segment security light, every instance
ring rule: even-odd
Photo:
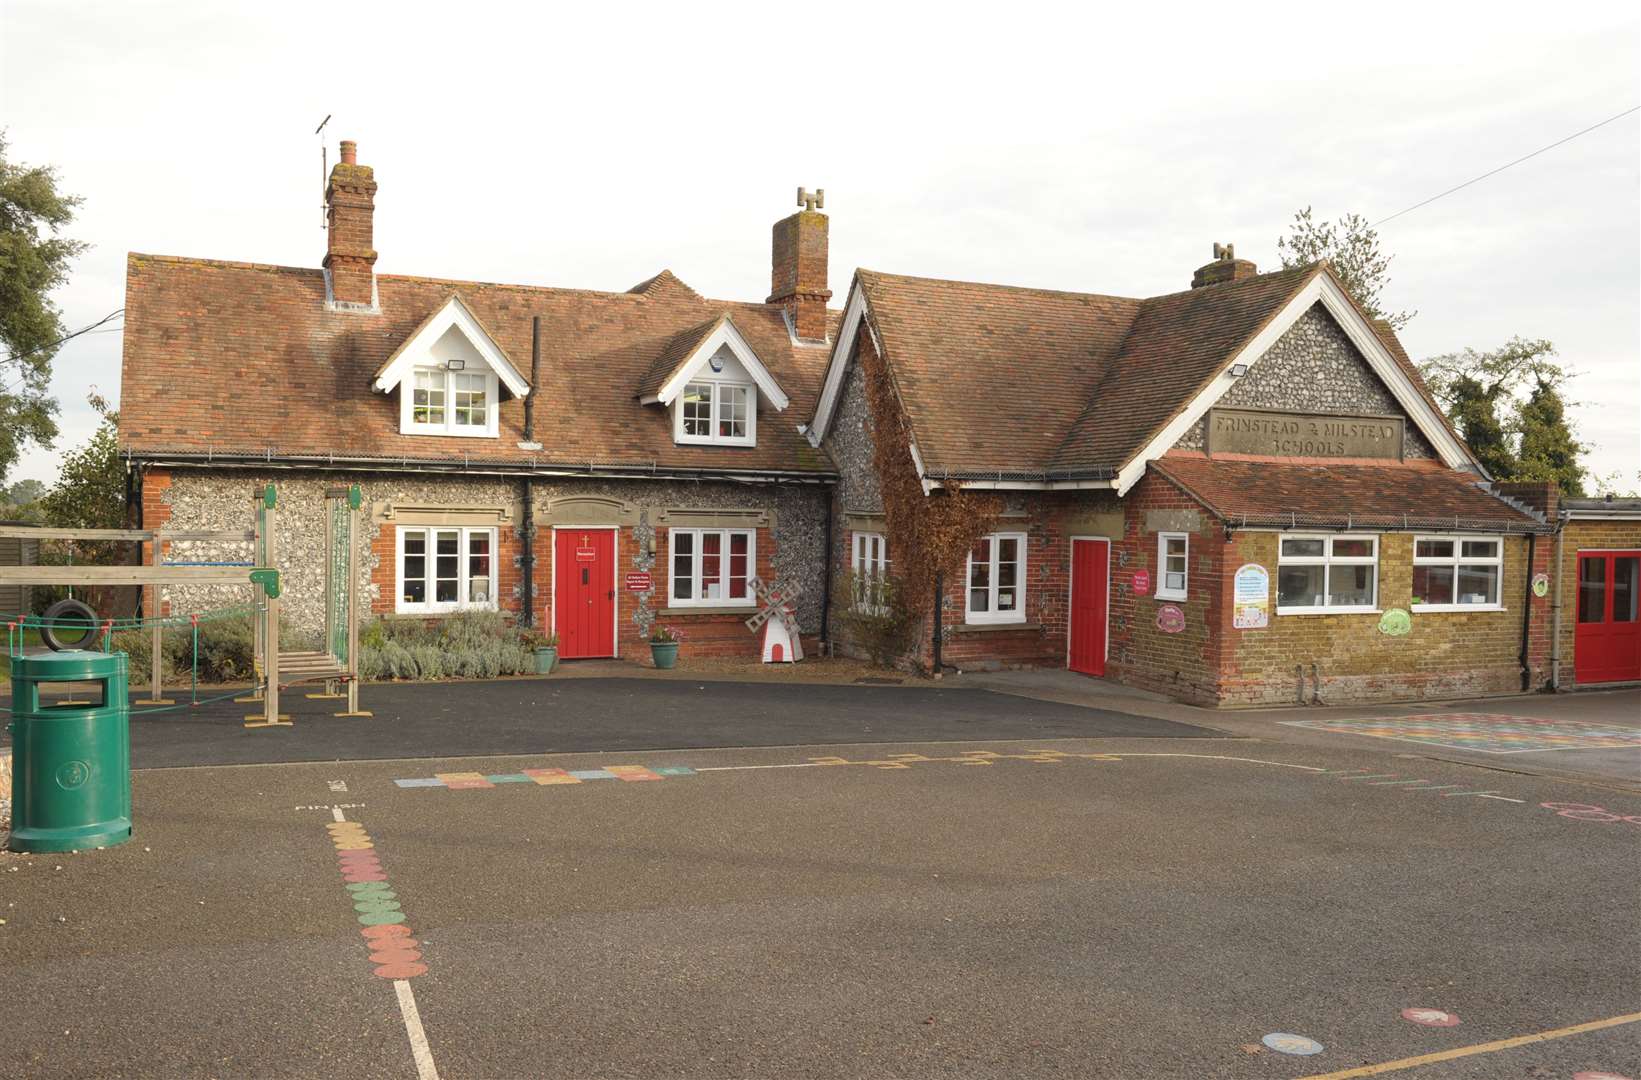
[[[465,359],[456,358],[448,360],[446,364],[447,369],[453,371],[460,371],[465,369]]]
[[[1249,365],[1245,363],[1232,364],[1228,372],[1229,376],[1233,378],[1240,378],[1247,374],[1249,369]]]

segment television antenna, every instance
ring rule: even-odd
[[[327,191],[328,177],[328,154],[323,138],[322,133],[331,118],[332,114],[328,114],[313,133],[319,137],[321,148],[321,174],[322,208],[321,226],[322,230],[328,227],[328,201],[323,201],[323,193]]]

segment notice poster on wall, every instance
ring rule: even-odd
[[[1269,577],[1267,569],[1258,564],[1244,564],[1235,572],[1233,586],[1233,626],[1238,629],[1261,628],[1268,626],[1269,614]]]

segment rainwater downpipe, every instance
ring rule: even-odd
[[[522,622],[525,627],[534,627],[534,613],[535,529],[533,507],[533,479],[527,474],[521,479],[523,552],[521,562],[523,617]],[[530,387],[524,401],[524,443],[535,444],[534,416],[535,404],[540,382],[540,316],[532,318]]]
[[[936,571],[934,587],[933,630],[932,645],[933,675],[938,679],[943,673],[942,647],[943,595],[943,571]]]
[[[1533,594],[1532,585],[1536,547],[1536,533],[1528,533],[1529,542],[1523,595],[1524,599],[1521,627],[1521,640],[1519,660],[1521,668],[1522,692],[1530,691],[1532,680],[1530,661],[1530,629]]]
[[[1562,581],[1564,566],[1564,533],[1566,520],[1563,516],[1557,523],[1554,560],[1555,564],[1551,571],[1553,582],[1552,617],[1552,634],[1550,660],[1551,675],[1550,684],[1552,691],[1559,691],[1561,684],[1560,676],[1562,608]]]

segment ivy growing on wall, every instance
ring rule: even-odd
[[[979,538],[992,530],[1003,504],[995,494],[966,491],[952,481],[926,496],[911,452],[912,434],[886,363],[875,351],[871,334],[862,328],[857,356],[874,433],[874,464],[879,481],[894,574],[898,581],[898,591],[909,613],[920,617],[932,614],[936,576],[942,570],[960,570],[968,553]],[[959,597],[965,582],[947,579],[944,590]]]

